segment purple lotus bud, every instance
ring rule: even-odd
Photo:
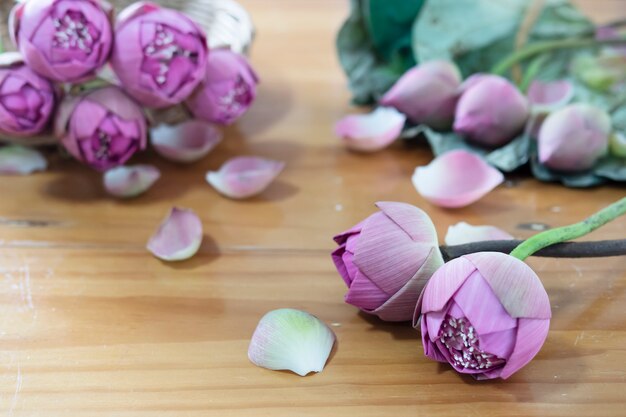
[[[0,56],[0,131],[7,134],[17,136],[30,136],[42,132],[48,125],[55,106],[56,94],[51,82],[37,74],[24,64],[19,53],[5,53]]]
[[[201,82],[206,72],[208,51],[206,37],[201,28],[183,13],[148,2],[138,2],[123,10],[118,16],[115,33],[115,43],[111,59],[111,65],[126,92],[146,107],[161,108],[178,104],[185,100]]]
[[[233,123],[247,111],[256,97],[256,89],[259,79],[247,60],[244,56],[226,49],[212,50],[208,60],[208,68],[202,84],[186,102],[187,107],[195,117],[209,122],[227,125]]]
[[[26,63],[36,72],[49,79],[61,82],[79,82],[94,76],[97,70],[105,64],[109,57],[113,41],[111,23],[112,6],[101,0],[29,0],[16,5],[12,12],[10,30],[13,38]]]
[[[355,306],[367,313],[376,315],[385,321],[407,321],[412,319],[419,294],[430,277],[443,263],[442,255],[439,250],[435,228],[428,215],[416,207],[403,203],[384,202],[376,204],[381,211],[372,215],[351,229],[333,238],[339,246],[331,255],[338,271],[349,289],[345,297],[346,302]]]
[[[539,132],[538,141],[539,162],[552,169],[566,171],[578,171],[591,168],[599,158],[607,153],[611,128],[611,118],[605,111],[590,105],[582,103],[576,103],[568,106],[551,114],[543,123]]]
[[[80,96],[69,99],[63,102],[59,110],[55,124],[55,133],[69,153],[79,160],[98,170],[103,171],[124,164],[136,151],[145,149],[147,142],[147,129],[145,117],[140,107],[117,87],[111,86],[87,92]]]
[[[436,129],[446,129],[450,128],[454,119],[455,108],[459,97],[459,87],[461,83],[461,75],[458,69],[453,63],[446,61],[428,61],[407,71],[382,98],[380,102],[383,106],[391,106],[407,115],[410,121],[416,124],[425,124]]]
[[[414,326],[420,328],[425,355],[434,360],[449,363],[457,372],[470,375],[477,379],[507,378],[531,361],[541,348],[547,336],[551,315],[550,305],[547,293],[536,274],[522,261],[506,254],[490,252],[478,252],[452,260],[437,270],[425,287],[417,305],[416,316],[422,313],[419,323],[414,320]]]
[[[454,131],[474,142],[485,146],[494,147],[503,145],[511,141],[523,128],[529,116],[529,106],[526,99],[515,86],[505,79],[498,76],[481,74],[470,78],[462,88],[463,92],[457,106],[454,124]]]

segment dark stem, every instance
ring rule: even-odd
[[[552,245],[544,248],[532,254],[531,256],[562,258],[577,258],[600,257],[622,256],[626,255],[626,239],[612,240],[581,242],[565,242]],[[484,241],[458,245],[449,246],[443,245],[439,247],[446,262],[453,259],[469,254],[479,252],[499,252],[508,254],[523,242],[523,240],[499,240],[495,241]]]

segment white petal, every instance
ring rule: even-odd
[[[352,115],[345,117],[338,122],[335,127],[335,132],[337,136],[341,138],[346,146],[352,150],[364,152],[372,152],[385,148],[399,137],[406,121],[406,116],[395,109],[391,107],[379,107],[369,114]]]
[[[458,245],[475,242],[494,240],[507,240],[514,239],[514,237],[508,233],[494,226],[487,225],[479,226],[473,226],[465,222],[460,222],[449,227],[445,239],[446,245]]]
[[[209,171],[206,176],[206,180],[210,184],[220,193],[230,198],[237,199],[243,199],[248,198],[263,192],[280,173],[284,168],[286,163],[257,157],[246,156],[234,158],[228,161],[221,167],[219,171]]]
[[[156,232],[150,239],[146,248],[156,257],[166,261],[175,261],[184,260],[189,258],[196,254],[200,247],[202,241],[203,231],[201,220],[192,210],[173,207],[166,218],[160,225]]]
[[[39,151],[29,148],[16,145],[11,145],[0,148],[0,174],[21,175],[25,175],[30,174],[36,171],[42,171],[47,169],[47,161]]]
[[[305,376],[312,372],[322,372],[335,341],[335,336],[330,328],[314,316],[306,312],[293,309],[279,309],[267,313],[260,321],[252,337],[248,352],[248,357],[255,365],[272,370],[289,370],[301,376]]]
[[[122,198],[129,198],[137,196],[148,190],[160,177],[160,172],[156,167],[149,165],[136,165],[134,166],[122,166],[111,169],[104,174],[104,186],[108,193],[114,196]]]
[[[489,165],[478,155],[464,150],[455,150],[444,153],[433,160],[429,165],[417,167],[412,178],[413,183],[419,194],[432,203],[442,207],[453,208],[464,207],[480,199],[505,180],[502,173]]]
[[[151,129],[151,142],[156,151],[165,158],[177,162],[189,163],[197,161],[207,155],[222,139],[222,133],[213,125],[204,121],[194,120],[189,120],[177,125],[160,125],[155,128]]]

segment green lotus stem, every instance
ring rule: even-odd
[[[543,66],[550,56],[550,55],[546,53],[538,56],[532,60],[526,69],[522,80],[519,86],[520,91],[526,93],[530,85]]]
[[[613,45],[626,44],[626,37],[603,40],[598,40],[594,38],[578,38],[557,40],[532,43],[523,48],[516,51],[501,61],[492,68],[491,73],[498,75],[504,75],[509,68],[519,62],[523,61],[536,55],[555,50],[579,48],[607,45]]]
[[[625,214],[626,214],[626,196],[618,201],[608,206],[582,221],[574,224],[545,231],[534,236],[528,239],[514,249],[510,255],[522,260],[542,249],[555,244],[575,239],[583,236],[593,231],[607,223]]]

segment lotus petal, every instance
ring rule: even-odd
[[[44,171],[47,167],[47,162],[43,155],[36,150],[29,148],[16,145],[11,145],[0,148],[0,174],[19,175],[25,175],[30,174],[36,171]]]
[[[165,261],[178,261],[187,259],[196,254],[200,247],[202,241],[203,231],[201,220],[192,210],[174,207],[160,225],[156,232],[150,239],[148,243],[147,248],[154,256]]]
[[[489,165],[479,156],[464,150],[454,150],[441,155],[433,160],[429,165],[417,167],[412,178],[413,184],[420,195],[432,203],[436,205],[448,208],[457,208],[466,206],[478,200],[504,181],[502,173]]]
[[[464,222],[460,222],[449,227],[445,239],[445,244],[450,246],[454,245],[458,245],[475,242],[495,240],[510,240],[515,238],[508,233],[494,226],[487,225],[481,226],[474,226]]]
[[[406,121],[406,116],[395,109],[391,107],[379,107],[370,114],[350,115],[340,120],[335,127],[335,132],[337,136],[341,138],[346,146],[350,149],[363,152],[372,152],[380,150],[388,146],[399,137]]]
[[[335,341],[335,335],[329,327],[313,315],[303,311],[292,309],[279,309],[267,313],[260,321],[252,337],[248,352],[248,356],[251,362],[258,366],[272,370],[289,370],[301,376],[305,376],[312,372],[322,372]]]
[[[114,196],[122,198],[129,198],[137,196],[148,190],[160,177],[160,172],[156,167],[149,165],[136,165],[134,166],[122,166],[111,169],[104,174],[104,186],[108,193]]]
[[[574,95],[574,87],[570,81],[566,80],[560,80],[549,82],[545,82],[538,80],[534,80],[530,85],[527,94],[528,99],[532,107],[533,112],[538,113],[545,113],[550,112],[563,106],[570,102]]]
[[[228,161],[217,171],[209,171],[206,176],[206,180],[210,184],[219,192],[227,197],[235,199],[244,199],[254,196],[263,192],[280,173],[284,168],[285,162],[271,160],[258,157],[245,156],[234,158]]]
[[[165,158],[177,162],[189,163],[197,161],[207,155],[222,139],[222,134],[213,124],[198,120],[189,120],[177,125],[161,125],[151,130],[151,142],[156,151]]]

